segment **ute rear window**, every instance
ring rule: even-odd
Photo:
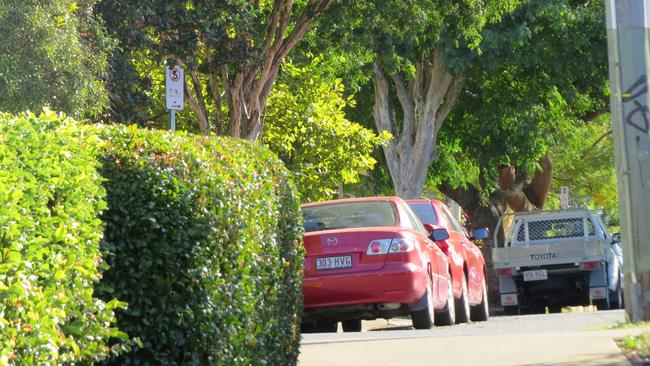
[[[370,202],[359,202],[333,203],[304,207],[302,209],[305,231],[308,232],[336,229],[366,227],[383,226],[396,226],[398,222],[394,205],[390,202]]]

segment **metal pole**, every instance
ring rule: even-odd
[[[612,126],[615,146],[622,242],[624,250],[624,289],[627,313],[632,321],[650,320],[650,227],[647,223],[650,216],[650,102],[648,91],[648,77],[650,69],[650,30],[650,0],[606,0],[608,45],[611,93],[611,108]]]
[[[175,121],[175,109],[172,109],[170,110],[171,114],[171,131],[175,131],[176,126]]]

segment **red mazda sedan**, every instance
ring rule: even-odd
[[[453,324],[455,304],[451,295],[451,280],[447,255],[429,238],[429,234],[406,203],[398,197],[370,197],[337,200],[305,204],[302,208],[305,230],[304,243],[306,250],[303,285],[304,304],[303,331],[335,332],[340,320],[344,331],[361,331],[361,320],[410,315],[415,329],[429,329],[434,323]]]
[[[481,251],[472,241],[489,237],[487,228],[474,229],[472,237],[451,213],[447,205],[438,200],[419,199],[406,201],[422,222],[438,245],[449,258],[450,271],[453,279],[454,298],[456,299],[456,323],[463,323],[470,320],[477,321],[486,321],[489,316],[489,310],[486,280],[486,267],[484,258]]]

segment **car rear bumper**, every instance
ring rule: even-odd
[[[414,305],[424,296],[426,285],[426,273],[419,267],[412,264],[391,264],[387,263],[381,271],[305,277],[303,281],[304,309],[310,309],[332,307],[342,307],[358,305],[390,303],[399,303],[405,305]]]

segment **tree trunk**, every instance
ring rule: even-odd
[[[456,102],[462,85],[463,77],[453,75],[445,69],[442,53],[436,50],[430,57],[424,57],[416,65],[415,75],[406,77],[398,74],[387,76],[385,71],[377,64],[373,65],[374,76],[373,80],[375,97],[374,114],[375,123],[379,132],[389,131],[394,137],[388,145],[383,148],[395,190],[395,194],[404,198],[420,198],[427,175],[428,168],[437,155],[437,134],[447,116]],[[397,111],[393,103],[394,97],[397,98],[402,115],[398,121]],[[395,96],[389,92],[393,89],[397,91]],[[394,84],[392,89],[388,83]]]
[[[248,34],[238,32],[236,40],[237,46],[244,48],[251,53],[251,61],[223,66],[218,70],[213,70],[204,77],[207,81],[209,87],[204,89],[196,71],[197,65],[184,65],[189,71],[193,88],[185,87],[186,99],[196,116],[199,128],[204,135],[213,132],[244,138],[254,141],[259,137],[263,129],[263,114],[267,100],[277,78],[281,62],[303,37],[315,19],[327,9],[333,0],[309,0],[302,13],[294,23],[290,22],[294,0],[275,0],[267,22],[265,38],[258,43],[253,41]],[[201,51],[209,67],[218,51],[205,46]],[[211,98],[215,109],[214,123],[210,123],[205,97]],[[224,97],[229,111],[228,122],[222,120],[222,101]],[[205,96],[203,90],[209,91]],[[221,87],[223,91],[217,90]]]

